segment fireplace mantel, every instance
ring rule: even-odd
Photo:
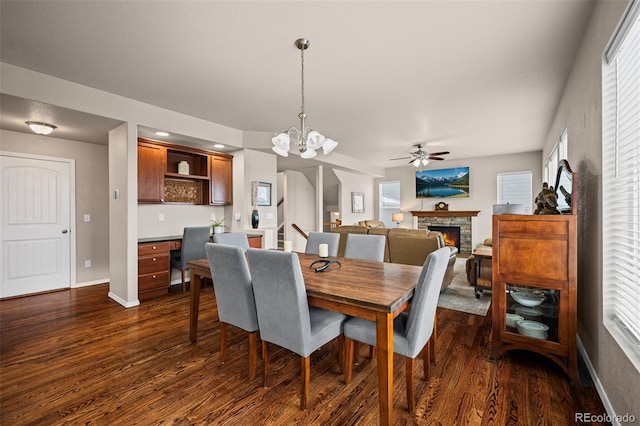
[[[409,211],[413,216],[420,217],[473,217],[477,216],[480,211],[461,211],[436,210],[432,211]]]

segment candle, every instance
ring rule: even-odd
[[[322,257],[328,257],[328,244],[319,244],[319,250],[318,248],[319,256]]]
[[[284,251],[287,252],[291,252],[292,250],[292,241],[284,241]]]

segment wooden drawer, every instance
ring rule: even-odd
[[[249,246],[253,248],[262,248],[262,236],[253,236],[248,238]]]
[[[168,254],[170,249],[170,243],[165,241],[164,242],[150,243],[138,244],[138,256],[148,256],[160,254],[160,255],[164,254]]]
[[[170,276],[168,272],[164,271],[159,273],[153,274],[140,275],[138,278],[138,291],[141,292],[163,288],[163,289],[167,290],[169,285]]]
[[[142,275],[154,273],[160,273],[169,271],[170,263],[170,257],[166,254],[156,256],[152,256],[140,258],[138,260],[138,274]]]
[[[531,238],[538,239],[541,235],[550,238],[553,236],[564,236],[568,234],[568,228],[566,223],[561,221],[540,220],[532,219],[526,216],[528,220],[505,220],[500,223],[500,236],[511,234],[522,234],[529,235]]]

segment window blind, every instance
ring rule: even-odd
[[[524,204],[525,208],[525,213],[531,213],[531,208],[533,199],[532,190],[532,171],[524,171],[522,172],[498,173],[497,178],[497,184],[498,204]]]
[[[566,127],[560,137],[559,146],[559,160],[568,160],[568,130]]]
[[[607,64],[603,66],[603,235],[603,300],[604,324],[637,368],[640,369],[640,78],[640,22],[638,1],[630,2],[625,17],[605,54]]]

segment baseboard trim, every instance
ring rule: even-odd
[[[610,419],[613,426],[620,426],[620,423],[616,417],[615,411],[597,375],[579,335],[577,335],[577,349],[585,363],[585,365],[593,382],[597,392]],[[591,413],[595,415],[599,413]]]
[[[108,297],[115,301],[123,306],[123,307],[128,308],[134,307],[140,305],[140,303],[138,299],[135,300],[131,302],[126,302],[126,301],[115,294],[109,291],[108,296]]]
[[[74,288],[76,288],[90,286],[109,283],[109,278],[104,278],[104,279],[88,281],[77,283],[75,284]]]

